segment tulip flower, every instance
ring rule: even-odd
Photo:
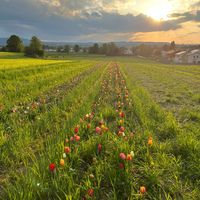
[[[76,135],[74,135],[74,137],[76,141],[80,141],[80,136]]]
[[[64,159],[61,159],[60,161],[60,165],[63,166],[64,166],[65,162]]]
[[[123,132],[119,131],[117,135],[120,136],[124,135],[123,134]]]
[[[100,127],[96,127],[95,131],[96,129],[96,133],[101,134],[101,128]]]
[[[63,153],[63,158],[66,158],[66,153]]]
[[[109,128],[107,127],[105,127],[104,131],[105,129],[105,132],[108,132]]]
[[[91,124],[89,122],[87,125],[87,129],[90,129],[91,128]]]
[[[98,152],[99,154],[102,150],[102,145],[100,144],[98,144]]]
[[[125,130],[125,129],[122,125],[120,128],[121,133],[122,132],[126,131]]]
[[[88,176],[92,179],[94,179],[94,175],[92,174],[91,174]]]
[[[134,152],[132,151],[131,150],[130,154],[133,158],[134,156]]]
[[[120,153],[119,156],[122,160],[126,160],[126,155],[124,153]]]
[[[128,154],[126,158],[129,162],[130,161],[132,160],[132,155],[130,154]]]
[[[122,112],[120,112],[119,115],[121,118],[124,118],[125,116],[126,115]]]
[[[119,124],[122,125],[123,124],[123,120],[119,120]]]
[[[78,133],[79,129],[77,125],[74,129],[74,132],[77,133]]]
[[[145,186],[141,186],[140,189],[140,193],[142,194],[146,193],[146,189]]]
[[[120,169],[124,169],[124,163],[120,163],[119,166]]]
[[[68,143],[69,141],[68,137],[67,139],[66,137],[65,142]]]
[[[55,163],[51,163],[49,166],[49,170],[52,172],[55,172],[56,168],[56,167]]]
[[[89,114],[86,114],[85,117],[87,120],[89,118]]]
[[[102,119],[99,123],[100,127],[101,126],[105,123],[104,122]]]
[[[94,190],[91,188],[90,188],[87,193],[89,193],[87,194],[91,197],[93,197],[94,193]]]
[[[64,151],[66,154],[70,153],[71,149],[70,151],[70,147],[64,147]]]
[[[153,142],[153,141],[152,137],[149,137],[148,140],[148,145],[151,146],[152,146]]]

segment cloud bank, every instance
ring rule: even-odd
[[[135,1],[125,0],[92,0],[94,1],[86,0],[0,0],[0,37],[4,37],[14,33],[26,38],[36,35],[45,40],[52,40],[59,41],[63,40],[68,41],[92,41],[99,40],[103,41],[122,40],[130,40],[134,34],[140,33],[163,32],[180,30],[185,22],[191,21],[199,24],[200,20],[200,11],[198,7],[200,2],[195,2],[195,4],[191,4],[191,11],[180,13],[175,13],[171,14],[172,19],[165,21],[157,22],[144,14],[139,13],[136,8],[132,9],[132,13],[128,13],[128,7],[135,4]]]

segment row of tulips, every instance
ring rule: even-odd
[[[70,157],[67,156],[70,154],[79,152],[79,146],[89,138],[94,136],[97,141],[97,155],[101,155],[103,149],[105,152],[105,148],[101,142],[103,136],[109,137],[109,134],[114,134],[115,139],[121,141],[121,138],[123,138],[122,142],[126,141],[133,140],[135,134],[127,128],[127,131],[124,125],[130,122],[126,120],[126,110],[128,110],[131,105],[131,101],[129,99],[129,93],[125,81],[120,73],[118,65],[112,62],[109,67],[104,79],[101,84],[101,91],[99,96],[97,100],[93,104],[91,108],[92,112],[87,114],[80,119],[79,124],[76,125],[73,130],[73,134],[64,139],[64,147],[61,158],[59,163],[60,167],[57,167],[55,163],[50,163],[49,169],[53,176],[57,173],[55,169],[61,169],[67,164],[69,164],[65,162],[70,162]],[[114,130],[110,130],[107,124],[100,113],[99,109],[108,99],[109,96],[113,105],[113,109],[115,109],[116,113],[115,119],[112,123],[116,124],[116,128]],[[119,152],[119,159],[115,162],[119,162],[119,169],[125,173],[126,169],[127,162],[130,162],[129,165],[133,165],[134,155],[134,151],[130,150],[129,152]],[[94,181],[88,189],[83,194],[83,199],[92,198],[95,196],[95,190],[96,182]],[[139,189],[139,193],[142,197],[147,193],[146,186],[141,185]],[[152,137],[149,137],[148,141],[148,145],[150,146],[154,143]],[[94,175],[90,173],[89,178],[94,180]],[[96,163],[97,159],[96,157],[93,157],[93,163]],[[113,145],[112,148],[116,148]],[[97,158],[101,160],[101,157]],[[126,133],[131,132],[128,134]]]

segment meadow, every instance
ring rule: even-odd
[[[65,199],[69,200],[86,199],[164,199],[168,200],[175,199],[200,199],[200,108],[200,66],[167,65],[144,59],[125,57],[90,56],[86,55],[72,56],[47,55],[45,59],[28,59],[19,54],[0,53],[0,199]]]

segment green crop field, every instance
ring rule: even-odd
[[[24,58],[21,54],[5,53],[0,53],[0,199],[22,200],[37,199],[49,199],[84,200],[88,199],[107,200],[113,199],[118,200],[147,199],[160,200],[196,200],[200,199],[200,66],[168,65],[149,60],[130,57],[115,57],[80,55],[65,56],[56,54],[46,55],[45,59],[32,59]]]

